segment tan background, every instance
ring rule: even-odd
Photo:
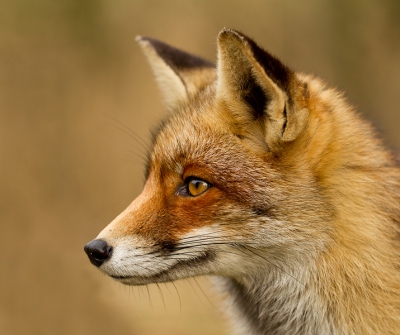
[[[220,313],[221,306],[206,279],[197,280],[202,289],[192,280],[166,286],[149,286],[149,294],[145,288],[127,288],[103,276],[87,260],[82,248],[140,192],[143,180],[142,148],[125,130],[128,126],[147,141],[150,128],[155,125],[163,112],[160,96],[147,64],[133,38],[138,34],[151,35],[214,61],[216,53],[216,35],[222,27],[231,27],[243,31],[296,69],[319,75],[332,85],[344,90],[352,103],[375,124],[392,147],[400,149],[400,2],[376,0],[235,1],[149,0],[0,0],[0,7],[0,233],[0,334],[175,334],[228,334],[228,329]]]

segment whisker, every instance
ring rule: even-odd
[[[197,291],[193,285],[191,281],[191,280],[195,278],[191,277],[189,278],[187,279],[189,280],[187,280],[190,285],[192,288],[195,294],[201,303],[204,305],[204,303],[198,294]]]
[[[145,149],[145,152],[148,152],[150,149],[149,143],[145,141],[131,128],[114,117],[110,115],[106,114],[106,116],[118,124],[118,125],[110,123],[112,125],[118,129],[119,129],[132,138],[135,139],[136,142],[141,145],[141,147]]]
[[[134,150],[127,148],[120,148],[125,151],[124,158],[128,158],[128,159],[132,158],[132,154],[134,158],[139,158],[141,163],[147,163],[147,157],[145,156],[143,156],[143,154]]]
[[[135,140],[140,146],[140,147],[136,147],[137,150],[143,154],[146,154],[147,156],[148,151],[145,147],[144,150],[140,148],[144,146],[138,141],[136,137],[131,134],[124,129],[115,125],[114,125],[116,128],[120,130],[131,138]]]
[[[158,289],[161,296],[162,301],[164,306],[165,311],[167,311],[167,310],[164,298],[163,293],[158,283],[155,283]]]
[[[217,237],[210,236],[210,233],[207,233],[198,235],[196,240],[194,236],[184,242],[180,242],[175,248],[166,258],[177,261],[187,261],[201,255],[202,250],[196,250],[196,249],[208,246],[226,246],[234,249],[235,250],[219,249],[216,252],[230,254],[237,256],[246,255],[249,253],[253,254],[267,262],[292,278],[304,286],[306,285],[272,261],[263,256],[257,252],[258,248],[244,244],[244,241],[234,240],[225,241],[224,238],[230,238],[231,234]],[[146,261],[153,264],[156,263],[160,263],[160,258],[165,252],[161,244],[153,244],[151,248],[159,247],[159,249],[153,250],[143,255],[152,257],[153,258]],[[147,269],[147,267],[141,267],[155,276],[159,272]],[[142,247],[145,249],[150,247]]]
[[[180,309],[179,308],[180,312],[180,317],[182,314],[182,304],[180,295],[178,290],[174,282],[175,281],[171,281],[171,282],[175,289],[178,296]]]
[[[151,298],[150,292],[148,286],[148,284],[145,285],[147,292],[148,296],[151,309],[154,310]]]

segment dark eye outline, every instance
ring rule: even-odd
[[[212,187],[212,184],[208,182],[203,179],[194,176],[190,176],[186,178],[185,179],[184,184],[179,187],[177,191],[177,195],[186,197],[190,197],[194,198],[199,196],[203,194],[207,191]],[[194,181],[196,181],[201,182],[207,184],[207,188],[204,191],[197,195],[192,195],[189,190],[189,184]]]

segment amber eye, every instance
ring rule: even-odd
[[[211,185],[202,180],[196,179],[190,179],[188,182],[188,193],[192,196],[198,196],[205,192],[210,186]]]

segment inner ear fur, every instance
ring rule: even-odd
[[[155,75],[158,84],[168,107],[173,108],[180,104],[185,102],[191,97],[195,95],[206,86],[212,83],[215,79],[215,65],[212,63],[199,57],[178,49],[158,40],[147,37],[138,36],[136,40],[141,47],[148,60]]]
[[[260,125],[264,139],[270,149],[280,149],[284,143],[295,140],[303,130],[308,118],[308,110],[300,105],[296,98],[298,89],[304,90],[293,71],[267,52],[262,49],[252,40],[239,32],[229,29],[223,29],[218,36],[217,96],[217,101],[221,102],[228,110],[231,116],[244,133],[251,128],[254,132],[254,124]]]

